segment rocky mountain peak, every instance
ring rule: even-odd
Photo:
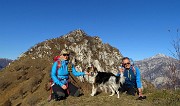
[[[159,53],[154,56],[151,57],[153,58],[170,58],[164,54],[160,53]]]
[[[75,30],[57,38],[50,39],[39,43],[33,46],[27,51],[20,55],[18,59],[12,62],[7,68],[2,71],[0,78],[0,89],[1,95],[6,95],[0,99],[0,105],[8,100],[12,105],[16,105],[21,104],[22,106],[27,104],[32,105],[37,103],[38,101],[47,99],[49,92],[43,87],[49,81],[50,77],[51,68],[53,63],[53,58],[58,55],[62,49],[66,48],[70,50],[71,54],[71,58],[70,62],[74,64],[77,71],[85,71],[88,65],[92,64],[100,71],[110,71],[116,74],[118,70],[117,71],[117,67],[121,64],[119,60],[123,57],[122,56],[118,49],[115,48],[108,44],[104,44],[101,39],[97,36],[90,36],[86,34],[83,30]],[[84,92],[87,92],[89,87],[88,83],[81,83],[78,79],[74,79],[77,81],[71,83],[78,83],[81,87]],[[35,96],[37,98],[31,98]]]
[[[41,43],[37,44],[24,53],[19,56],[19,59],[23,57],[29,56],[32,60],[33,59],[43,58],[50,61],[52,58],[52,56],[58,55],[63,48],[66,48],[71,50],[73,55],[73,59],[75,59],[79,61],[82,61],[83,64],[87,64],[94,63],[92,62],[98,63],[97,68],[98,66],[100,71],[111,70],[117,70],[113,68],[114,65],[117,66],[119,65],[119,60],[122,56],[118,49],[115,48],[108,44],[103,44],[102,40],[97,36],[91,37],[93,36],[89,36],[82,30],[74,30],[76,31],[72,31],[65,35],[58,38],[47,40]],[[106,66],[105,66],[101,64],[106,64]],[[97,61],[99,62],[94,62]]]
[[[152,83],[156,86],[154,87],[161,88],[169,86],[172,86],[172,75],[173,75],[172,71],[170,67],[172,67],[172,63],[173,63],[173,67],[176,67],[173,69],[176,69],[176,76],[174,76],[174,78],[179,80],[180,78],[180,66],[178,62],[179,61],[171,57],[167,56],[163,54],[158,54],[156,55],[151,57],[140,61],[136,61],[135,64],[140,68],[143,78]],[[180,82],[178,81],[175,83],[178,85],[180,85]]]
[[[78,38],[82,38],[88,35],[83,31],[84,30],[79,29],[72,31],[67,34],[61,37],[71,39],[72,37],[78,39]]]
[[[173,58],[161,53],[159,53],[153,56],[148,58],[146,58],[142,61],[152,61],[165,59],[170,60],[174,59]],[[140,59],[140,61],[141,61],[141,60]]]

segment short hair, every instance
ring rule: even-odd
[[[122,63],[125,59],[128,59],[130,61],[129,57],[123,57],[122,59]]]

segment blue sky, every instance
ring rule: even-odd
[[[176,37],[177,33],[177,29],[180,28],[180,0],[0,0],[0,58],[4,58],[15,59],[22,53],[26,51],[31,47],[38,43],[43,41],[47,39],[55,38],[60,36],[66,34],[71,31],[79,28],[85,31],[88,35],[95,36],[99,36],[104,43],[108,43],[114,47],[118,48],[124,56],[132,57],[135,60],[139,60],[150,57],[158,53],[162,53],[166,55],[171,55],[169,49],[174,50],[170,42]]]

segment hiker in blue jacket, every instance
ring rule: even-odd
[[[121,87],[119,90],[121,91],[119,92],[123,92],[127,91],[126,93],[130,95],[131,95],[135,96],[136,92],[137,92],[139,96],[138,100],[139,99],[141,100],[146,98],[146,96],[143,96],[142,91],[142,87],[141,78],[140,71],[138,67],[134,66],[134,64],[132,60],[133,59],[127,58],[129,57],[124,57],[122,60],[122,67],[119,68],[119,76],[121,72],[123,73],[125,78],[125,82]]]
[[[68,68],[68,64],[70,64],[69,61],[69,57],[70,53],[67,49],[63,49],[60,54],[60,59],[58,61],[54,62],[53,67],[52,65],[51,78],[52,78],[54,85],[53,83],[52,89],[55,95],[55,100],[59,100],[64,99],[69,95],[77,97],[80,95],[80,92],[78,88],[69,81],[69,78],[70,70],[74,76],[80,76],[89,75],[89,73],[85,72],[77,72],[74,66],[74,65],[71,64],[71,69]],[[58,65],[60,65],[59,68],[58,67],[57,69]]]

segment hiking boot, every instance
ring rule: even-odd
[[[146,96],[140,96],[135,100],[141,100],[146,99]]]
[[[63,92],[59,92],[59,91],[55,93],[54,98],[55,101],[59,101],[65,99],[65,94]]]
[[[57,96],[55,97],[55,101],[59,101],[63,99],[61,98],[63,97]]]

